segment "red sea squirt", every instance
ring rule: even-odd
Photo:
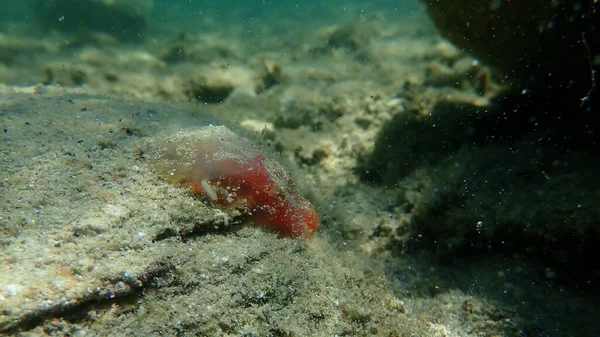
[[[282,236],[293,237],[312,237],[319,225],[319,217],[313,205],[301,196],[295,187],[293,182],[278,162],[264,154],[259,147],[223,126],[206,126],[193,133],[183,134],[172,138],[162,150],[163,154],[162,160],[166,161],[170,176],[168,180],[189,186],[198,194],[210,200],[215,207],[225,210],[237,209],[248,215],[249,219],[257,224],[276,231]]]

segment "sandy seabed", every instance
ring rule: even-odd
[[[475,113],[484,115],[504,89],[494,81],[488,69],[438,37],[433,27],[380,21],[376,18],[358,24],[330,26],[303,34],[265,36],[261,43],[209,33],[121,48],[105,37],[84,45],[58,47],[53,37],[30,40],[2,35],[2,47],[35,52],[35,57],[0,68],[0,76],[7,84],[0,86],[1,159],[0,272],[0,334],[67,336],[235,336],[565,336],[598,334],[597,299],[555,282],[554,270],[518,254],[479,254],[443,257],[429,250],[407,250],[421,236],[413,223],[430,219],[418,213],[439,201],[433,192],[457,187],[440,181],[451,182],[474,157],[497,157],[505,153],[502,145],[469,150],[452,143],[463,135],[450,127],[437,133],[424,130],[446,119],[459,123]],[[183,187],[165,182],[155,170],[155,145],[180,131],[191,131],[207,124],[223,124],[258,143],[286,167],[302,194],[314,204],[322,217],[321,228],[313,240],[283,238],[253,225],[233,213],[224,215]],[[378,166],[383,139],[394,134],[386,146],[406,159],[388,161],[394,173],[374,176],[368,169]],[[414,139],[426,140],[436,134],[447,141],[457,162],[450,163],[436,142],[418,146]],[[441,250],[469,239],[458,224]],[[505,217],[528,220],[529,213],[519,210]]]

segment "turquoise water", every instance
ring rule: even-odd
[[[262,30],[283,21],[291,21],[306,29],[348,20],[360,20],[370,16],[383,14],[391,20],[396,20],[422,10],[422,6],[416,1],[338,1],[325,3],[317,1],[182,1],[139,1],[133,6],[139,9],[145,6],[152,8],[148,16],[148,25],[152,27],[153,32],[159,34],[169,27],[178,30],[195,30],[205,28],[207,23],[217,21],[221,24],[218,29],[223,32],[241,27],[248,30]],[[20,2],[2,0],[3,11],[0,15],[0,25],[9,30],[11,22],[25,23],[34,27],[38,25],[39,19],[36,15],[40,7],[46,6],[48,10],[43,15],[65,25],[80,18],[65,17],[66,13],[72,10],[66,1],[66,7],[61,8],[60,2],[53,1],[43,2],[33,0]],[[73,12],[74,16],[91,14],[85,12],[85,6],[82,6],[81,13]],[[118,1],[114,3],[128,3],[128,1]],[[81,22],[90,20],[84,18]],[[58,22],[54,27],[59,28]],[[84,22],[81,28],[85,28]]]

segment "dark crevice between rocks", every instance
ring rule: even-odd
[[[229,96],[234,89],[232,85],[225,84],[219,85],[208,85],[203,83],[199,83],[191,82],[189,87],[186,91],[186,95],[191,99],[195,99],[203,103],[208,104],[222,104]]]
[[[516,199],[498,194],[497,202],[504,203],[519,199],[519,193],[526,193],[526,188],[538,188],[541,193],[561,193],[561,190],[549,190],[542,174],[549,180],[559,176],[563,179],[576,178],[580,180],[570,182],[571,189],[577,189],[580,193],[572,192],[564,202],[572,202],[577,197],[582,198],[584,207],[572,211],[597,213],[593,197],[597,182],[581,180],[594,178],[590,172],[600,159],[599,115],[584,105],[559,104],[547,96],[560,95],[561,88],[547,88],[547,92],[525,95],[515,92],[493,102],[490,107],[483,108],[461,104],[438,104],[432,114],[440,118],[422,117],[416,112],[396,116],[380,130],[373,152],[361,162],[356,172],[365,182],[393,187],[420,168],[434,167],[432,173],[447,169],[452,160],[466,160],[465,154],[459,155],[460,151],[467,150],[475,154],[485,154],[486,147],[492,146],[491,153],[508,153],[507,157],[491,158],[487,163],[481,158],[473,158],[473,162],[463,163],[476,175],[488,174],[492,180],[505,179],[506,191],[516,193]],[[564,214],[565,218],[548,219],[549,223],[564,224],[564,233],[557,237],[559,232],[545,233],[546,223],[542,217],[516,218],[515,222],[497,226],[497,230],[486,237],[477,233],[474,226],[466,233],[454,233],[465,222],[456,213],[464,214],[472,198],[487,196],[485,190],[490,188],[490,184],[471,186],[470,192],[477,196],[463,195],[459,186],[451,187],[456,180],[437,180],[433,182],[442,189],[431,197],[440,199],[416,211],[408,251],[422,249],[437,252],[439,256],[480,256],[484,254],[516,254],[542,263],[554,271],[556,281],[576,287],[583,287],[587,284],[596,285],[600,282],[600,261],[588,258],[596,255],[600,246],[600,228],[591,223],[584,232],[580,231],[581,223],[573,224],[572,215]],[[438,227],[433,233],[419,223],[448,227],[447,233]],[[553,204],[544,204],[544,198],[539,203],[514,207],[553,207]],[[532,153],[528,162],[513,161],[524,157],[512,153]],[[495,219],[492,206],[481,217]],[[450,191],[449,200],[442,199],[444,188]],[[528,220],[536,222],[532,230],[528,230]],[[594,101],[599,98],[598,91],[592,94]],[[458,238],[458,244],[447,241]],[[491,187],[498,188],[500,183],[493,183]],[[464,178],[477,181],[473,176]],[[498,169],[498,176],[492,173]]]
[[[522,226],[515,226],[503,229],[494,234],[493,239],[482,238],[475,230],[467,234],[464,240],[465,244],[454,247],[448,247],[440,239],[439,234],[433,234],[423,231],[418,225],[411,238],[406,244],[404,252],[414,254],[420,251],[435,252],[439,264],[447,266],[449,261],[457,259],[467,262],[477,260],[489,255],[508,256],[522,256],[524,261],[531,261],[546,268],[546,272],[551,274],[547,281],[556,282],[574,288],[600,295],[597,286],[600,282],[600,260],[589,258],[597,255],[597,249],[600,245],[597,233],[592,229],[587,233],[574,233],[566,234],[554,241],[550,241],[537,233],[533,233],[522,230]],[[582,243],[581,236],[590,238]]]
[[[162,241],[174,237],[178,237],[183,243],[187,242],[191,239],[208,235],[227,235],[233,233],[235,233],[241,229],[244,224],[243,215],[239,215],[234,217],[231,222],[226,224],[221,220],[217,220],[200,223],[196,223],[189,228],[184,228],[177,230],[169,227],[162,230],[153,238],[153,242]]]
[[[381,129],[377,137],[374,149],[370,155],[360,159],[356,172],[364,181],[379,184],[393,184],[423,165],[433,165],[452,155],[462,147],[481,148],[491,144],[504,144],[510,146],[529,134],[536,132],[548,135],[538,143],[540,148],[561,147],[567,151],[580,150],[587,151],[595,155],[600,155],[600,138],[597,132],[600,122],[600,114],[590,112],[584,107],[550,104],[546,96],[524,96],[519,93],[514,93],[498,99],[487,107],[479,107],[466,104],[439,102],[430,114],[437,118],[421,117],[419,110],[397,115]]]
[[[94,291],[82,297],[63,302],[58,302],[46,308],[32,311],[21,316],[0,326],[0,335],[14,335],[20,332],[29,331],[44,324],[48,321],[55,318],[73,323],[85,321],[90,311],[105,311],[115,304],[124,307],[136,307],[136,303],[143,297],[146,291],[167,285],[172,282],[171,273],[175,268],[174,264],[164,263],[158,263],[141,275],[133,276],[124,275],[120,277],[105,280],[110,286],[94,289]]]

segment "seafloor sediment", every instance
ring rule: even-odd
[[[582,150],[542,149],[549,131],[510,133],[504,128],[493,128],[498,99],[506,92],[486,67],[441,39],[430,25],[422,25],[423,15],[392,23],[378,15],[355,24],[338,24],[305,33],[266,32],[259,41],[236,38],[236,31],[178,35],[125,47],[105,34],[87,34],[66,39],[53,36],[26,39],[17,32],[0,36],[0,57],[0,122],[2,126],[0,250],[0,333],[27,335],[105,335],[386,336],[467,336],[592,335],[600,330],[595,320],[598,299],[578,283],[565,282],[568,262],[583,253],[572,248],[593,246],[598,194],[594,176],[598,165]],[[154,169],[154,145],[181,131],[189,131],[207,124],[222,124],[260,143],[286,167],[302,194],[314,203],[323,221],[314,239],[289,239],[247,224],[237,213],[226,214],[203,203],[187,189],[162,180]],[[576,237],[564,244],[563,237]]]

